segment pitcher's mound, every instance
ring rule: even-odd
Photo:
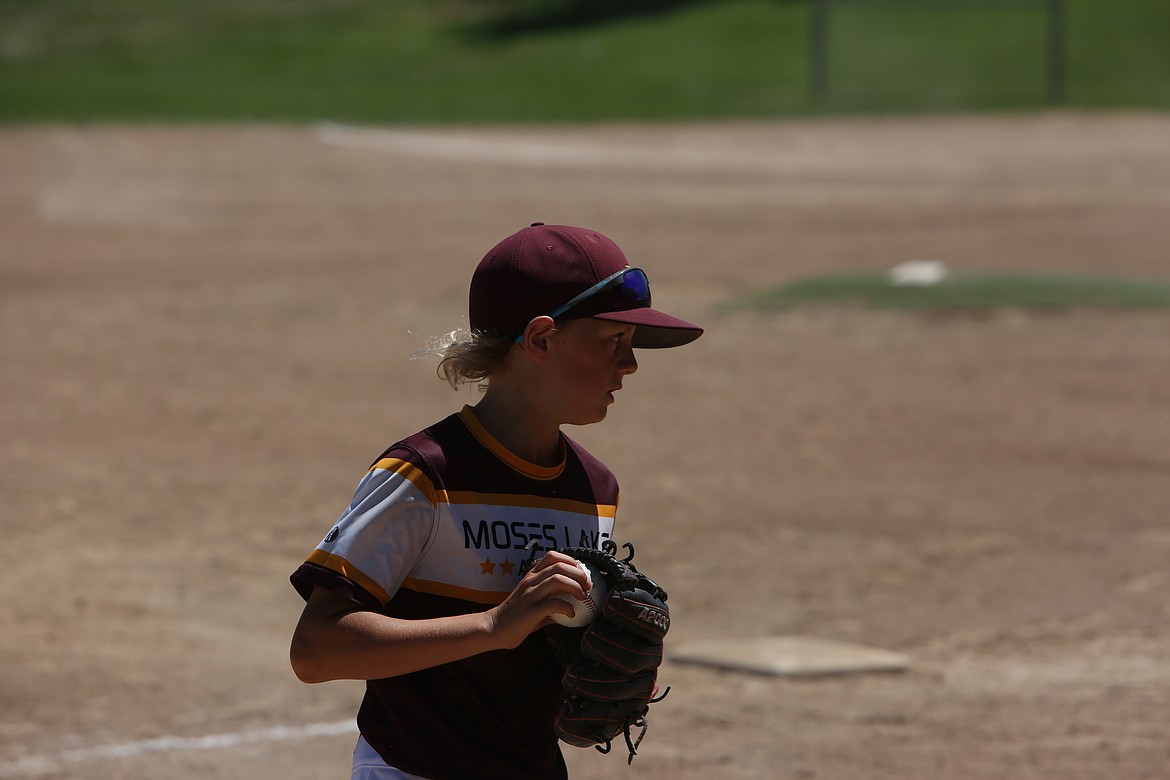
[[[869,672],[900,672],[909,669],[910,659],[905,655],[878,648],[830,640],[788,636],[743,639],[712,639],[687,642],[669,650],[667,658],[673,662],[699,664],[721,669],[779,676],[819,676]]]

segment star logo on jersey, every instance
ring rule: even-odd
[[[494,574],[494,571],[496,564],[489,559],[489,558],[479,564],[481,568],[481,573],[486,575],[490,574]]]
[[[501,574],[508,575],[513,575],[514,564],[509,560],[506,559],[500,564]]]

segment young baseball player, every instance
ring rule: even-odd
[[[291,643],[292,666],[303,682],[366,679],[352,777],[367,780],[414,778],[465,780],[470,777],[545,780],[567,776],[553,726],[561,698],[561,671],[540,628],[556,613],[571,615],[574,608],[557,594],[585,599],[587,576],[557,547],[598,546],[612,535],[619,488],[609,469],[562,432],[560,426],[598,423],[637,364],[633,349],[681,346],[701,336],[702,329],[652,308],[646,273],[630,264],[615,242],[588,228],[534,224],[502,240],[481,261],[472,276],[469,305],[470,338],[447,349],[439,371],[450,383],[479,382],[486,388],[480,401],[389,447],[369,468],[345,511],[290,579],[306,603]]]

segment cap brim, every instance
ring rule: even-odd
[[[651,308],[639,308],[631,310],[593,314],[593,318],[635,325],[636,329],[633,337],[632,346],[636,348],[667,348],[680,346],[693,342],[703,334],[703,328]]]

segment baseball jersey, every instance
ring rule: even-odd
[[[612,535],[619,488],[610,470],[562,433],[562,457],[558,466],[542,467],[524,461],[505,448],[482,427],[470,406],[385,450],[362,479],[347,510],[290,579],[304,599],[321,586],[365,608],[403,619],[423,619],[483,611],[502,602],[519,582],[522,566],[532,552],[571,546],[598,547]],[[562,671],[539,630],[514,649],[494,651],[404,675],[368,682],[357,722],[361,733],[390,766],[436,780],[464,780],[470,777],[546,780],[568,776],[551,724],[560,704]]]

